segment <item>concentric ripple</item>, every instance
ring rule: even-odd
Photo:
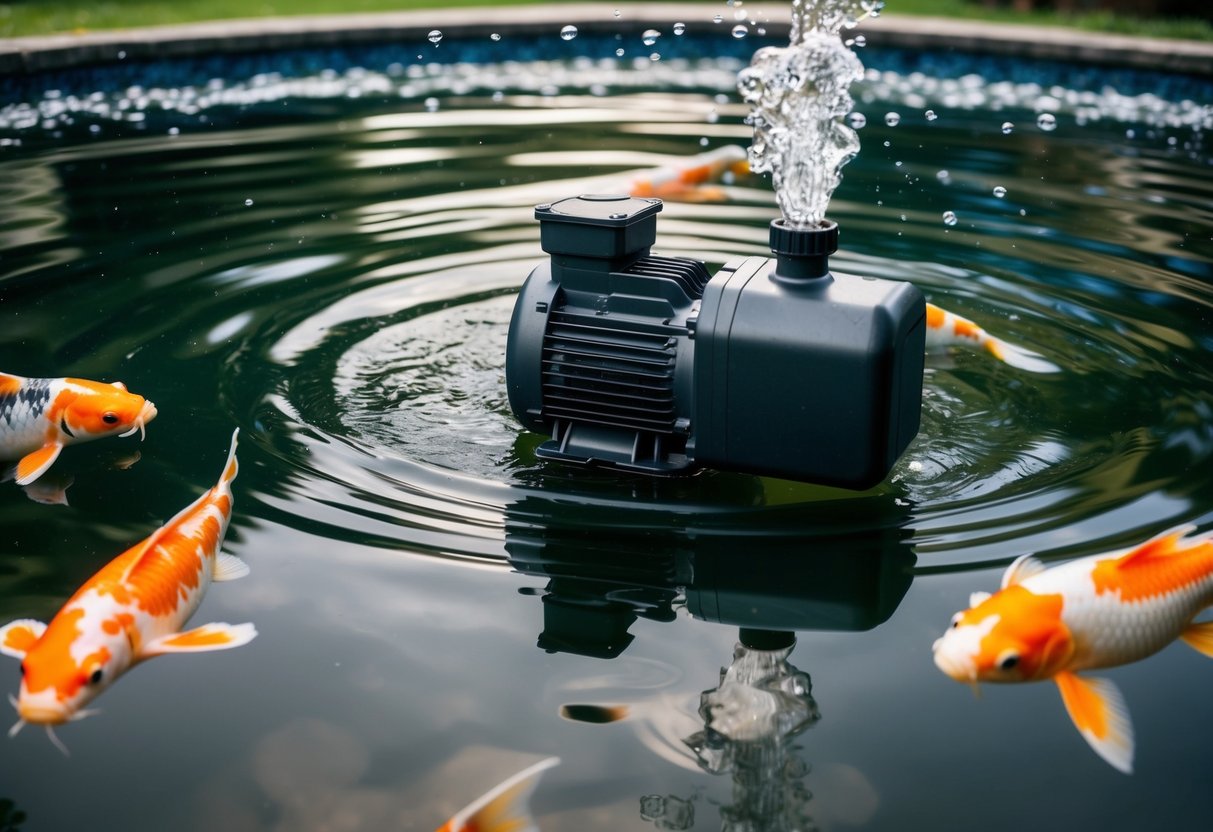
[[[139,107],[72,91],[8,107],[0,127],[21,135],[6,144],[0,179],[16,186],[3,241],[5,301],[22,313],[4,349],[35,340],[58,359],[110,356],[137,373],[179,380],[169,395],[217,434],[231,420],[253,428],[246,442],[263,456],[258,500],[280,520],[317,534],[443,556],[500,559],[514,506],[553,506],[545,521],[604,531],[673,530],[678,534],[828,535],[849,529],[904,529],[924,571],[959,568],[1028,551],[1072,554],[1130,540],[1177,522],[1213,520],[1213,312],[1209,298],[1213,180],[1204,136],[1210,113],[1190,99],[1040,85],[945,80],[920,71],[872,70],[856,89],[863,146],[830,207],[844,234],[834,270],[912,281],[936,303],[1059,365],[1061,373],[1033,374],[1002,365],[987,354],[958,351],[928,356],[922,431],[885,484],[863,495],[715,471],[664,481],[540,463],[532,451],[541,438],[520,430],[506,403],[502,355],[515,291],[542,257],[531,209],[539,202],[588,191],[623,190],[641,168],[678,163],[709,147],[748,143],[750,132],[731,84],[738,61],[636,62],[511,63],[426,70],[365,68],[314,78],[265,77],[196,89],[135,90],[152,119],[134,119],[139,136],[108,140],[80,122]],[[726,183],[723,204],[667,204],[658,224],[660,254],[703,258],[712,270],[736,255],[762,255],[775,198],[763,179]],[[71,304],[73,282],[94,279],[103,315]],[[101,281],[132,266],[142,290],[133,306],[125,288]],[[281,125],[268,105],[294,97],[306,116]],[[120,308],[126,324],[119,334],[104,318]],[[77,228],[65,229],[63,200],[71,200]]]

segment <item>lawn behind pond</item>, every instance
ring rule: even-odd
[[[171,0],[53,0],[15,0],[0,3],[0,38],[77,31],[184,23],[224,19],[296,15],[394,11],[431,8],[439,18],[442,8],[461,6],[515,5],[543,0],[444,0],[437,8],[432,0]],[[889,0],[886,15],[928,15],[1005,22],[1071,26],[1083,29],[1165,37],[1213,40],[1213,20],[1164,16],[1138,18],[1106,12],[1089,12],[1068,15],[1053,11],[1013,12],[1006,4],[994,8],[979,0]],[[644,0],[618,0],[622,7]]]

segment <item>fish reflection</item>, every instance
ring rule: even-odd
[[[66,752],[52,728],[94,713],[84,707],[136,663],[167,653],[189,653],[231,648],[248,643],[257,635],[253,625],[208,624],[188,631],[180,630],[201,602],[210,582],[238,579],[249,573],[246,563],[219,551],[232,511],[231,483],[237,475],[236,436],[233,432],[229,455],[217,484],[146,539],[115,558],[79,588],[49,624],[27,619],[14,621],[0,629],[0,652],[22,660],[20,696],[12,701],[20,716],[10,733],[11,737],[27,722],[46,725],[51,741]]]
[[[28,378],[0,373],[0,459],[18,460],[14,478],[18,485],[26,486],[35,481],[49,469],[66,445],[114,435],[127,436],[139,431],[142,438],[146,426],[157,414],[156,406],[143,397],[129,392],[121,382],[104,383],[74,378]]]
[[[1128,710],[1118,689],[1110,680],[1077,676],[1079,671],[1117,666],[1145,658],[1179,638],[1203,654],[1213,657],[1213,622],[1194,622],[1195,616],[1213,603],[1213,538],[1208,534],[1189,538],[1189,527],[1169,531],[1131,550],[1082,558],[1050,568],[1029,555],[1019,558],[1006,570],[998,593],[974,592],[968,609],[954,615],[950,628],[933,646],[935,664],[951,678],[965,683],[1055,680],[1068,713],[1081,735],[1101,757],[1124,774],[1133,771],[1134,737]]]
[[[559,763],[559,758],[552,757],[539,762],[505,780],[460,811],[439,828],[436,832],[525,832],[536,828],[529,807],[530,798],[538,784],[543,772]]]

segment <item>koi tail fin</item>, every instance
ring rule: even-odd
[[[491,790],[454,816],[444,829],[459,830],[476,830],[480,832],[531,832],[536,828],[529,808],[529,800],[536,787],[543,772],[559,763],[559,758],[552,757],[541,761],[514,775]]]
[[[1109,680],[1084,678],[1068,672],[1061,672],[1054,677],[1062,696],[1063,702],[1075,726],[1094,751],[1107,762],[1122,773],[1131,774],[1135,745],[1131,721],[1124,699],[1117,687]]]
[[[1001,361],[1012,367],[1028,372],[1046,374],[1060,372],[1060,368],[1037,353],[1007,342],[997,338],[990,336],[985,344],[988,351]]]

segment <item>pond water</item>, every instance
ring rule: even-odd
[[[1051,561],[1129,546],[1181,522],[1213,527],[1213,168],[1207,142],[1213,86],[1197,79],[867,51],[868,77],[852,91],[867,124],[829,212],[843,232],[834,270],[914,281],[931,300],[1060,365],[1059,374],[1026,374],[975,352],[928,355],[921,431],[884,486],[859,494],[713,471],[666,481],[541,463],[508,409],[502,370],[513,295],[542,256],[532,206],[579,193],[626,189],[637,171],[750,138],[734,80],[758,42],[666,36],[658,47],[584,36],[569,43],[397,45],[359,53],[267,56],[216,64],[127,67],[8,82],[0,122],[0,371],[123,381],[160,408],[144,442],[118,438],[67,449],[46,480],[66,488],[67,506],[36,502],[11,482],[0,485],[0,620],[50,617],[81,582],[216,481],[234,425],[242,429],[234,519],[225,548],[252,566],[249,578],[212,587],[194,621],[255,622],[259,638],[237,651],[161,658],[132,672],[97,702],[103,713],[59,730],[70,758],[31,728],[0,746],[0,823],[30,831],[88,825],[131,830],[430,830],[499,780],[543,756],[560,756],[533,800],[540,829],[947,829],[1197,827],[1212,810],[1213,663],[1182,645],[1106,674],[1123,689],[1139,739],[1135,775],[1123,776],[1094,755],[1070,724],[1052,684],[986,687],[980,700],[935,669],[930,646],[972,591],[995,589],[1004,565],[1026,551]],[[658,254],[705,259],[711,271],[738,255],[761,255],[776,207],[768,182],[753,177],[725,185],[724,203],[668,203],[658,220]],[[782,679],[784,696],[735,697],[731,684],[745,673]]]

